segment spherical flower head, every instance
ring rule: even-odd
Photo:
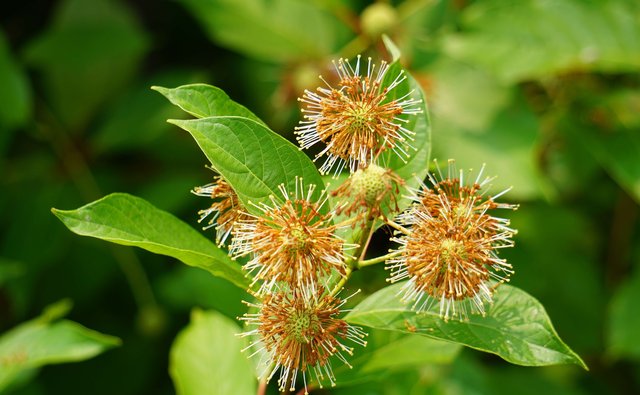
[[[375,164],[371,164],[365,168],[356,170],[342,185],[332,192],[332,195],[340,198],[346,202],[346,204],[337,208],[338,214],[344,214],[348,216],[355,212],[363,212],[367,213],[368,218],[376,218],[381,215],[384,215],[385,207],[389,211],[394,212],[398,212],[397,198],[400,186],[404,184],[404,180],[401,178],[390,169],[383,168]]]
[[[365,346],[365,334],[361,328],[352,326],[338,317],[346,300],[320,293],[308,297],[294,293],[277,292],[265,296],[261,304],[248,304],[258,312],[245,314],[241,319],[254,328],[241,336],[257,336],[256,341],[246,348],[258,348],[254,355],[266,350],[266,359],[261,362],[264,369],[259,378],[269,380],[276,372],[281,371],[278,382],[281,392],[289,387],[292,392],[295,388],[298,373],[302,374],[305,392],[307,388],[307,373],[311,372],[320,386],[326,378],[332,385],[336,385],[330,359],[334,355],[350,367],[343,353],[352,354],[354,349],[342,343],[346,340]]]
[[[487,178],[481,181],[482,169],[473,184],[465,185],[462,170],[457,175],[454,162],[450,160],[447,177],[443,177],[439,169],[439,178],[429,174],[430,188],[423,184],[414,194],[415,204],[398,217],[398,229],[401,236],[391,239],[400,244],[398,257],[389,260],[387,268],[391,270],[390,282],[394,282],[409,279],[403,288],[403,299],[414,303],[413,307],[419,312],[429,310],[434,303],[439,303],[439,314],[446,320],[452,317],[466,320],[468,312],[485,314],[485,303],[492,303],[492,292],[496,285],[508,280],[513,271],[511,265],[497,255],[498,249],[513,246],[511,238],[516,232],[509,227],[509,220],[491,216],[488,211],[499,208],[516,209],[515,205],[495,202],[506,190],[493,197],[487,196],[483,189],[493,179]]]
[[[306,149],[321,141],[327,146],[316,156],[316,160],[324,155],[328,156],[319,171],[327,173],[334,169],[337,175],[348,164],[352,173],[359,167],[365,167],[376,160],[382,152],[391,149],[405,161],[408,157],[408,152],[414,133],[401,125],[407,121],[401,115],[406,114],[414,115],[420,113],[420,100],[412,98],[413,91],[395,100],[389,100],[389,93],[407,78],[401,71],[387,87],[382,85],[389,67],[387,63],[383,61],[378,68],[369,57],[365,70],[361,70],[361,60],[359,55],[355,67],[345,60],[341,59],[334,65],[340,80],[336,89],[324,81],[327,87],[320,87],[314,92],[306,90],[302,98],[304,119],[296,129],[301,148]]]
[[[311,200],[316,186],[312,184],[305,192],[300,180],[293,197],[280,185],[283,201],[271,196],[271,205],[262,204],[257,206],[263,213],[259,216],[253,216],[248,220],[241,221],[235,228],[231,252],[233,257],[249,255],[254,256],[243,268],[254,275],[254,282],[264,280],[257,294],[261,295],[267,293],[278,283],[286,283],[291,289],[298,288],[307,293],[315,293],[322,278],[326,278],[334,271],[343,276],[346,275],[345,254],[344,249],[354,248],[336,235],[336,230],[347,225],[343,224],[334,224],[335,212],[330,210],[326,213],[321,212],[327,200],[326,194],[322,192],[318,201]]]
[[[204,230],[214,227],[216,231],[216,240],[219,245],[224,244],[238,222],[242,220],[246,220],[249,217],[245,214],[245,210],[240,202],[237,195],[233,189],[222,176],[215,176],[214,182],[201,187],[196,187],[191,192],[199,196],[208,197],[214,200],[210,207],[198,212],[200,216],[198,222],[202,222],[209,217],[208,225],[203,228]]]

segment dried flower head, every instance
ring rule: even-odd
[[[329,359],[334,355],[350,367],[342,352],[352,355],[353,349],[342,343],[345,339],[364,346],[366,346],[365,335],[361,328],[350,325],[338,317],[341,312],[340,308],[345,304],[348,298],[344,300],[320,293],[315,294],[308,298],[297,294],[290,295],[283,292],[266,295],[261,304],[248,304],[258,312],[245,314],[241,319],[249,325],[255,325],[254,329],[244,333],[240,336],[255,336],[256,340],[244,350],[254,348],[253,356],[262,352],[263,360],[259,363],[265,368],[259,378],[270,380],[276,372],[281,371],[278,382],[281,392],[288,387],[294,391],[298,374],[302,372],[305,394],[307,389],[307,372],[312,372],[320,386],[325,378],[334,386],[336,382]]]
[[[284,200],[278,200],[272,196],[270,205],[262,204],[255,206],[263,212],[259,217],[251,215],[251,219],[240,221],[235,228],[231,252],[234,257],[249,255],[254,256],[243,268],[254,275],[254,283],[259,280],[263,282],[258,294],[269,292],[277,282],[287,283],[290,288],[298,288],[309,293],[315,293],[320,279],[331,274],[333,269],[343,277],[346,273],[344,249],[353,248],[336,235],[336,230],[348,224],[334,224],[335,210],[322,214],[322,208],[327,202],[327,195],[322,192],[318,201],[312,201],[315,188],[313,184],[305,191],[299,178],[294,196],[290,196],[283,185],[279,187]]]
[[[491,303],[494,286],[507,280],[513,272],[511,265],[497,255],[497,249],[514,246],[511,238],[516,232],[509,227],[509,220],[490,216],[487,211],[494,209],[517,209],[515,205],[494,202],[497,198],[506,193],[508,189],[491,198],[482,191],[493,178],[481,180],[484,165],[472,185],[465,185],[462,171],[457,173],[454,162],[449,161],[447,178],[438,169],[439,179],[430,174],[428,178],[431,184],[431,189],[423,184],[413,197],[417,202],[398,217],[400,237],[391,239],[400,244],[398,257],[389,260],[387,268],[391,270],[390,282],[409,280],[403,288],[403,300],[414,302],[414,308],[420,312],[431,308],[434,302],[439,302],[439,313],[444,319],[455,318],[466,319],[468,312],[485,314],[484,303]]]
[[[421,112],[419,105],[421,101],[413,98],[413,91],[395,100],[388,100],[389,93],[407,78],[402,70],[388,86],[381,85],[390,66],[383,61],[378,69],[369,57],[365,70],[361,71],[360,55],[354,68],[347,60],[341,59],[334,64],[339,78],[338,88],[334,88],[323,79],[327,87],[320,87],[314,92],[306,90],[303,97],[299,99],[305,106],[302,110],[304,119],[296,129],[300,146],[305,149],[321,141],[327,145],[315,158],[328,155],[320,169],[321,173],[328,173],[335,167],[335,173],[339,174],[347,163],[352,173],[359,167],[365,167],[376,160],[382,152],[391,149],[405,161],[408,157],[409,142],[413,140],[413,132],[402,126],[407,121],[400,116],[404,114],[417,114]]]
[[[244,212],[244,208],[240,202],[237,195],[233,189],[222,176],[215,176],[214,182],[201,187],[196,187],[191,191],[196,195],[210,198],[214,200],[210,207],[198,212],[200,216],[198,222],[201,222],[211,215],[208,225],[203,228],[204,230],[214,227],[216,231],[216,240],[219,245],[224,244],[238,222],[248,218]]]
[[[382,214],[385,208],[392,212],[398,212],[397,196],[399,193],[399,187],[404,184],[404,180],[401,178],[390,169],[386,169],[375,164],[371,164],[363,169],[359,169],[351,175],[342,185],[332,192],[332,195],[338,197],[346,202],[345,205],[337,208],[337,213],[349,216],[355,212],[366,212],[369,218],[376,218]]]

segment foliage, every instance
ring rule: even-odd
[[[241,269],[247,258],[232,259],[214,243],[212,231],[199,232],[196,213],[208,203],[187,193],[192,187],[212,181],[204,162],[226,177],[253,214],[261,215],[249,202],[270,204],[269,195],[279,196],[279,183],[295,186],[295,176],[333,191],[344,179],[319,176],[309,155],[287,141],[301,116],[296,98],[319,85],[318,75],[330,75],[330,60],[359,55],[398,61],[391,67],[411,74],[402,91],[416,90],[430,107],[410,126],[420,132],[410,162],[394,161],[391,166],[414,186],[426,173],[430,158],[456,158],[459,169],[477,168],[486,162],[485,174],[496,175],[491,191],[514,187],[504,198],[521,204],[518,211],[506,214],[517,231],[514,248],[500,252],[516,269],[510,285],[500,285],[486,317],[472,315],[468,323],[412,313],[394,297],[397,285],[385,286],[387,274],[379,264],[353,271],[344,294],[363,289],[349,300],[348,323],[371,326],[367,347],[356,346],[349,367],[334,362],[338,394],[480,393],[625,394],[640,390],[635,297],[638,293],[640,170],[639,104],[640,64],[638,5],[633,0],[593,1],[379,1],[374,6],[352,0],[220,1],[188,0],[150,5],[143,2],[52,0],[37,10],[18,4],[0,6],[0,167],[2,171],[0,210],[4,230],[0,242],[0,349],[17,331],[37,327],[56,339],[46,346],[81,342],[81,351],[37,347],[39,352],[60,352],[32,362],[3,393],[187,394],[219,376],[253,394],[258,383],[248,376],[246,355],[234,352],[244,341],[233,334],[246,330],[231,322],[248,310],[239,300],[254,301],[245,291],[250,281]],[[50,317],[23,322],[62,297],[74,299],[73,322]],[[366,258],[387,254],[390,230],[379,221]],[[513,343],[490,344],[500,329],[473,329],[478,321],[504,328],[505,320]],[[149,250],[155,255],[71,235],[50,212],[50,208],[72,232]],[[118,344],[116,339],[90,331],[74,322],[120,337],[123,344],[87,362],[40,367],[88,358]],[[539,368],[519,367],[460,345],[495,353],[508,361],[525,365],[576,364]],[[342,234],[356,243],[363,235],[347,227]],[[386,33],[399,48],[389,48]],[[223,370],[232,361],[238,369]]]

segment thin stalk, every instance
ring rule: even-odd
[[[265,379],[261,379],[263,380],[260,380],[256,395],[264,395],[266,394],[267,386],[267,382]]]
[[[361,268],[377,264],[400,255],[400,251],[394,251],[385,255],[374,258],[367,260],[359,261],[358,264],[358,268]]]
[[[396,223],[391,220],[387,219],[386,221],[386,225],[387,224],[393,228],[405,234],[405,235],[409,235],[411,232],[407,229]]]

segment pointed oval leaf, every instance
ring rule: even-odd
[[[276,62],[281,63],[309,59],[317,59],[337,51],[352,37],[352,33],[338,18],[314,1],[288,0],[180,0],[199,21],[210,38],[217,44],[239,52],[247,56],[271,63]]]
[[[241,351],[246,345],[246,339],[239,338],[235,335],[240,332],[240,328],[231,320],[218,313],[195,310],[192,314],[191,322],[177,337],[172,347],[170,357],[170,372],[178,395],[215,395],[238,394],[256,394],[256,379],[250,362]]]
[[[391,331],[374,330],[369,332],[366,347],[358,348],[349,362],[352,367],[343,364],[333,368],[337,385],[341,387],[369,381],[379,380],[393,373],[418,367],[450,364],[456,358],[462,346],[421,336],[413,336]]]
[[[478,350],[495,354],[512,363],[527,366],[538,366],[571,363],[587,368],[583,361],[558,336],[543,306],[533,297],[520,289],[507,285],[500,286],[495,292],[493,305],[488,306],[486,317],[471,315],[467,322],[453,321],[446,322],[439,317],[437,304],[422,314],[417,314],[411,310],[411,305],[401,302],[398,295],[403,282],[385,288],[371,295],[357,306],[344,319],[351,323],[377,328],[418,334],[438,339],[459,343]]]
[[[288,191],[296,190],[296,177],[302,177],[305,187],[313,183],[317,187],[312,198],[317,198],[324,187],[323,180],[311,160],[295,146],[263,125],[249,119],[238,117],[210,117],[194,120],[170,120],[170,122],[188,131],[194,138],[211,163],[213,168],[224,177],[236,192],[240,200],[250,212],[261,214],[252,204],[270,203],[270,195],[280,200],[283,196],[277,188],[283,183]]]
[[[160,93],[164,96],[173,104],[179,107],[186,112],[198,118],[202,118],[214,116],[238,116],[251,119],[263,125],[264,122],[244,106],[230,99],[228,95],[222,90],[216,87],[209,85],[200,83],[180,86],[172,89],[156,86],[150,88]]]
[[[50,307],[39,317],[21,324],[5,333],[0,338],[0,392],[6,388],[24,372],[46,365],[80,361],[89,359],[113,347],[117,346],[121,343],[118,338],[102,334],[87,328],[75,322],[67,320],[56,320],[70,307],[63,302]]]
[[[139,247],[154,253],[171,256],[190,266],[199,267],[215,275],[226,279],[238,286],[247,289],[249,282],[237,263],[230,259],[227,254],[193,228],[172,215],[155,207],[143,199],[123,193],[115,193],[74,210],[64,210],[52,209],[53,213],[73,232],[80,235],[93,237],[119,244]]]

